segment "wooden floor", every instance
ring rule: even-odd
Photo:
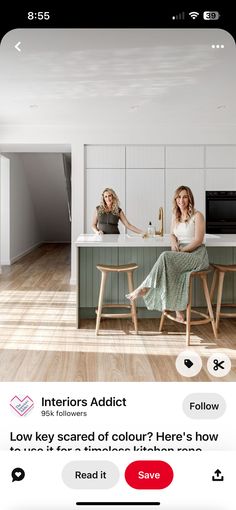
[[[188,379],[181,376],[175,369],[175,360],[178,353],[186,349],[185,342],[184,326],[166,321],[163,334],[158,333],[159,319],[139,319],[139,335],[133,334],[131,321],[125,320],[103,320],[101,324],[101,334],[96,338],[94,334],[95,320],[83,320],[81,330],[75,329],[75,288],[69,285],[70,273],[70,248],[66,245],[51,245],[42,246],[10,267],[4,267],[0,280],[0,381],[212,381],[236,381],[236,319],[223,319],[221,323],[219,339],[214,341],[210,324],[193,328],[190,349],[198,352],[203,358],[203,368],[198,376]],[[217,352],[224,352],[230,356],[232,363],[232,371],[223,379],[211,377],[206,367],[208,357]]]

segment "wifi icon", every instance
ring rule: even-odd
[[[190,12],[189,15],[194,21],[199,15],[199,12],[193,11],[194,12]]]

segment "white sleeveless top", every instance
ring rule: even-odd
[[[188,222],[180,222],[176,224],[175,225],[173,231],[174,234],[177,238],[180,243],[189,243],[193,241],[195,237],[195,213],[190,219]]]

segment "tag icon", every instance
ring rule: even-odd
[[[187,368],[191,368],[193,365],[193,363],[190,359],[186,358],[188,359],[184,359],[184,363],[186,367],[187,365]]]
[[[180,352],[176,359],[175,365],[178,372],[185,377],[193,377],[197,375],[200,371],[202,367],[202,362],[201,358],[197,352],[192,351],[188,350],[190,351],[184,351]]]

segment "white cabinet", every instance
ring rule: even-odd
[[[131,145],[126,147],[126,167],[128,168],[139,169],[164,168],[165,164],[164,163],[164,146],[152,145]]]
[[[120,199],[120,204],[129,221],[136,226],[146,230],[150,221],[158,227],[157,216],[160,205],[164,208],[164,232],[169,233],[172,211],[172,200],[174,192],[181,184],[191,187],[194,195],[196,208],[205,214],[205,190],[236,190],[236,146],[172,145],[86,145],[85,150],[85,232],[91,232],[92,217],[96,207],[100,202],[101,192],[107,187],[114,188]],[[120,232],[125,231],[120,224]]]
[[[220,168],[236,168],[236,145],[215,145],[213,146],[206,146],[206,168],[213,168],[211,169]]]
[[[174,146],[166,146],[166,168],[177,168],[182,169],[184,168],[193,169],[204,168],[204,146],[200,146],[196,145],[197,146],[185,145],[178,145]]]
[[[164,207],[164,164],[165,160],[164,156],[165,152],[164,146],[154,145],[131,145],[126,147],[126,214],[129,221],[136,226],[146,231],[150,221],[159,229],[159,224],[157,215],[160,206]]]
[[[194,196],[195,202],[195,208],[200,211],[205,215],[205,203],[204,180],[204,169],[196,169],[193,171],[189,171],[186,169],[166,169],[166,207],[165,211],[166,215],[166,233],[170,232],[171,219],[172,213],[172,204],[173,196],[175,191],[179,186],[184,185],[188,186],[192,191]]]
[[[98,169],[87,169],[86,174],[86,192],[85,194],[86,198],[85,211],[86,209],[85,222],[85,233],[92,233],[91,227],[93,215],[97,205],[99,205],[101,200],[101,195],[103,191],[106,187],[112,188],[117,194],[120,200],[121,209],[125,208],[125,169],[117,169],[113,170],[109,169]],[[120,233],[124,232],[124,229],[121,223],[119,225]]]
[[[119,145],[86,145],[85,148],[85,166],[88,170],[88,168],[99,169],[99,168],[104,169],[104,168],[109,169],[116,169],[125,168],[125,146]]]
[[[164,200],[164,169],[149,169],[143,168],[141,169],[126,169],[126,214],[129,221],[137,227],[146,230],[150,221],[154,225],[159,228],[158,215],[159,206],[165,207]]]
[[[211,191],[225,191],[236,190],[236,169],[223,168],[219,169],[218,167],[214,169],[206,169],[206,190]]]

